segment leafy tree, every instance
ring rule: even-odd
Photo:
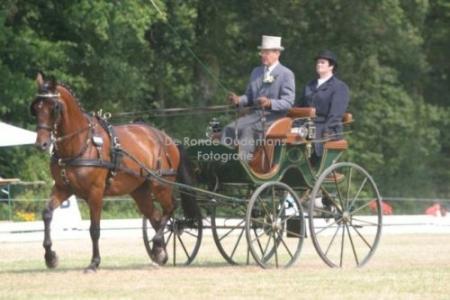
[[[320,0],[314,1],[300,0],[284,1],[250,0],[246,1],[166,0],[93,1],[88,0],[4,0],[0,6],[0,118],[4,121],[30,128],[34,126],[28,112],[35,90],[34,78],[38,69],[54,75],[71,86],[87,110],[102,110],[116,113],[113,123],[128,122],[134,117],[140,116],[177,137],[200,136],[210,116],[198,115],[175,119],[164,117],[150,117],[145,112],[151,108],[190,107],[224,104],[227,91],[243,92],[252,68],[260,63],[257,48],[262,34],[281,35],[286,49],[280,59],[296,73],[297,96],[307,81],[314,77],[314,57],[319,50],[329,48],[338,54],[338,76],[349,84],[352,98],[349,109],[355,116],[348,158],[366,167],[375,177],[384,195],[449,196],[450,130],[448,45],[450,6],[446,0],[377,0]],[[0,149],[0,173],[9,175],[20,174],[25,180],[48,176],[26,166],[47,160],[30,149]],[[137,115],[120,117],[116,114],[124,111],[136,111]],[[225,122],[234,115],[220,116]]]

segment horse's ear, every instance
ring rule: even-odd
[[[57,83],[57,81],[55,77],[53,76],[51,76],[48,82],[49,86],[48,85],[49,89],[49,90],[54,91],[56,91]]]
[[[37,82],[38,89],[42,87],[44,83],[44,74],[42,72],[38,72],[36,79],[36,84]]]

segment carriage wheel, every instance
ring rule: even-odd
[[[318,179],[311,194],[309,220],[311,236],[314,246],[322,260],[330,267],[363,266],[373,255],[378,245],[381,234],[382,223],[381,198],[374,181],[368,173],[361,167],[353,163],[343,162],[332,165],[323,172]]]
[[[246,226],[245,226],[247,242],[251,253],[256,262],[263,268],[276,267],[288,267],[294,263],[299,256],[305,235],[305,224],[303,210],[297,195],[290,187],[283,183],[279,182],[267,182],[259,187],[253,194],[248,205],[246,216]]]
[[[168,262],[174,265],[189,265],[195,258],[199,250],[202,238],[202,219],[200,215],[195,219],[186,219],[181,208],[177,208],[168,222],[164,230],[164,239],[168,256]],[[148,219],[144,216],[143,221],[143,237],[146,250],[150,258],[152,257],[153,237],[155,233]]]
[[[245,228],[245,222],[246,204],[236,204],[235,207],[228,207],[213,205],[211,213],[211,227],[214,241],[220,253],[229,264],[236,265],[249,263],[249,250],[244,236]],[[221,217],[218,211],[222,208],[231,210],[227,214],[232,216],[231,218],[227,217]]]

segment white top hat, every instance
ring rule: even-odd
[[[283,51],[285,47],[281,46],[281,37],[275,36],[267,36],[263,35],[262,37],[262,41],[261,46],[258,46],[258,49],[261,50],[278,50]]]

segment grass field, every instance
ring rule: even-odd
[[[0,243],[0,299],[267,299],[450,299],[450,235],[390,235],[384,236],[376,253],[368,265],[361,269],[330,269],[320,259],[315,252],[310,239],[306,240],[301,256],[296,265],[289,269],[275,270],[264,270],[254,265],[248,266],[230,266],[224,263],[209,234],[204,239],[198,256],[193,265],[186,267],[155,267],[150,264],[141,239],[136,237],[124,238],[103,238],[101,242],[102,262],[101,269],[95,274],[83,274],[83,269],[90,260],[91,246],[89,239],[84,240],[54,241],[54,247],[60,258],[59,268],[55,270],[47,270],[44,263],[41,242]]]

